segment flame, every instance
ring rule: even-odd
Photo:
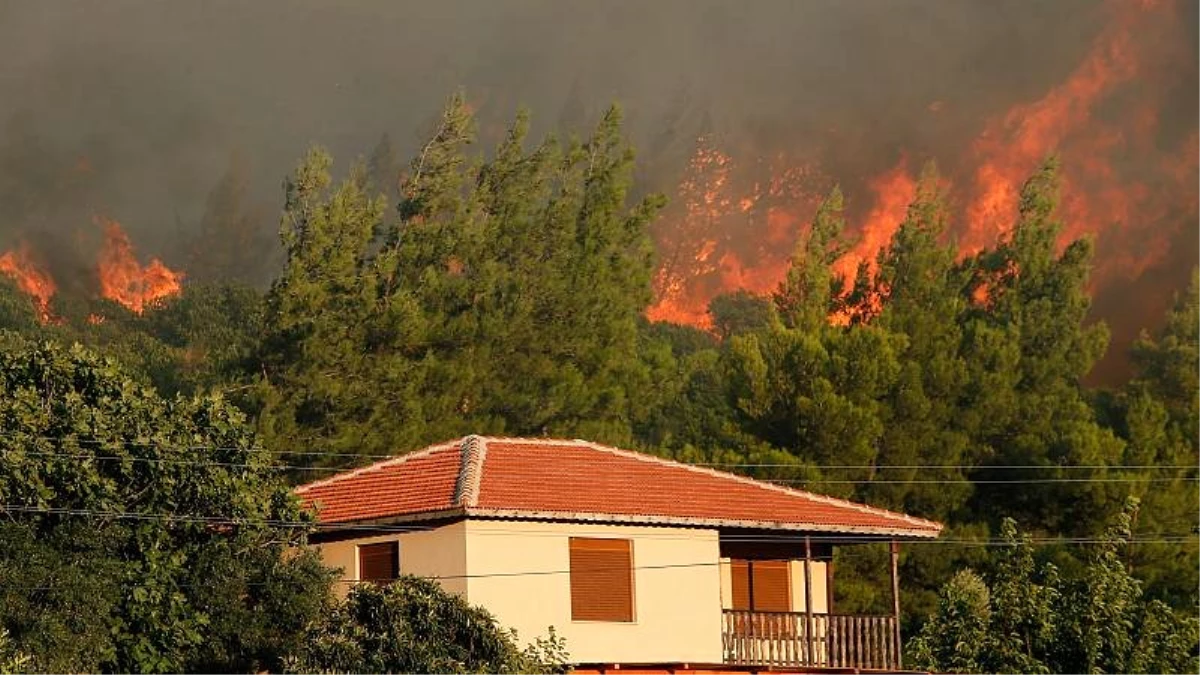
[[[876,273],[878,253],[888,246],[893,236],[905,219],[908,207],[916,195],[916,182],[909,173],[906,158],[902,157],[898,164],[888,171],[870,181],[870,188],[874,194],[874,205],[863,221],[857,244],[834,264],[833,269],[845,279],[847,292],[854,280],[860,264],[866,262],[871,274]]]
[[[0,273],[12,278],[21,290],[32,297],[37,307],[41,321],[47,323],[53,320],[48,304],[58,288],[51,276],[34,262],[27,244],[23,244],[15,251],[8,251],[0,256]]]
[[[825,179],[810,162],[796,162],[783,154],[753,163],[739,164],[715,145],[712,137],[701,136],[679,184],[674,207],[660,219],[656,233],[661,262],[653,281],[656,301],[645,313],[650,320],[676,322],[706,329],[712,327],[707,305],[715,296],[732,289],[745,289],[758,294],[772,291],[786,274],[795,238],[815,212],[822,190],[816,186]],[[751,175],[764,169],[769,173],[765,180],[754,180]]]
[[[1016,218],[1020,187],[1050,152],[1074,150],[1063,146],[1072,133],[1094,129],[1093,110],[1099,101],[1138,74],[1138,64],[1130,39],[1132,15],[1124,12],[1097,37],[1084,60],[1065,81],[1036,101],[1016,105],[1003,115],[990,121],[975,142],[973,152],[978,165],[974,177],[974,193],[966,211],[966,230],[959,238],[960,250],[965,254],[974,254],[1011,230]],[[1064,159],[1068,170],[1078,162],[1090,162],[1093,168],[1099,163],[1095,151],[1111,144],[1112,138],[1105,140],[1102,136],[1084,140],[1084,152],[1070,152]]]
[[[943,164],[958,168],[952,180],[963,192],[951,195],[951,232],[963,257],[1003,240],[1016,222],[1020,188],[1051,152],[1061,159],[1060,247],[1082,236],[1097,238],[1092,287],[1137,278],[1168,255],[1182,227],[1194,226],[1197,210],[1197,136],[1193,130],[1174,152],[1164,152],[1158,115],[1174,81],[1157,82],[1153,65],[1194,57],[1169,42],[1140,37],[1175,30],[1180,20],[1177,4],[1167,0],[1112,3],[1110,20],[1094,40],[1073,72],[1038,98],[1022,101],[987,120],[962,157]],[[701,138],[679,188],[678,208],[663,215],[656,234],[662,261],[655,278],[656,303],[647,311],[648,318],[710,327],[706,306],[715,295],[740,289],[767,294],[785,277],[792,247],[809,223],[825,186],[816,187],[824,177],[814,162],[789,162],[784,151],[769,159],[740,162],[715,147],[711,138]],[[850,287],[862,262],[873,275],[878,257],[902,222],[917,187],[904,158],[897,165],[865,182],[873,197],[866,214],[850,212],[849,233],[858,233],[853,248],[833,266]],[[749,181],[743,173],[769,164],[770,176]],[[928,104],[930,114],[944,113],[950,106],[940,99]],[[991,303],[987,288],[975,290],[974,302]],[[834,317],[830,321],[844,324],[850,317]]]
[[[139,264],[128,236],[118,222],[98,216],[95,221],[105,229],[105,242],[99,254],[97,268],[102,297],[120,303],[132,311],[139,314],[148,306],[180,292],[183,273],[170,270],[156,258],[144,267]]]

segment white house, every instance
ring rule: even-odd
[[[803,669],[894,669],[900,667],[895,567],[896,541],[936,538],[942,526],[927,520],[581,440],[539,440],[469,436],[301,486],[296,492],[317,511],[322,527],[313,538],[328,565],[341,568],[347,582],[385,582],[402,573],[435,578],[446,588],[485,608],[527,640],[545,633],[550,625],[563,637],[580,673],[635,667],[675,671],[709,667],[746,666]],[[835,613],[832,551],[835,544],[891,543],[892,587],[879,590],[890,595],[894,612],[887,616],[848,616]]]

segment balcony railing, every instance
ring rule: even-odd
[[[862,669],[900,669],[895,618],[890,616],[838,615],[796,612],[773,612],[724,610],[723,625],[724,661],[730,664],[784,667],[816,667]]]

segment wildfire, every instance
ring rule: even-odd
[[[959,239],[963,253],[975,253],[1011,229],[1014,222],[1020,186],[1050,151],[1060,150],[1072,132],[1087,129],[1097,102],[1137,74],[1137,63],[1130,43],[1129,26],[1132,17],[1123,15],[1098,37],[1082,64],[1061,84],[1035,102],[1015,106],[1001,117],[991,120],[975,143],[974,152],[979,164],[974,177],[974,197],[966,210],[967,229]],[[1092,156],[1095,165],[1095,154],[1087,153],[1078,157],[1082,162]],[[1109,136],[1107,143],[1100,143],[1109,147],[1120,139]],[[1091,150],[1099,150],[1093,142]]]
[[[0,254],[0,273],[12,278],[21,290],[32,297],[37,307],[41,320],[45,323],[51,320],[49,303],[58,288],[50,275],[36,264],[27,245],[23,244],[15,251],[10,251]]]
[[[96,222],[105,228],[105,241],[98,258],[97,269],[102,297],[120,303],[132,311],[139,314],[147,307],[162,299],[178,294],[181,290],[182,272],[171,271],[159,259],[153,259],[144,268],[139,264],[128,236],[118,222],[97,216]]]
[[[908,206],[916,195],[916,183],[909,173],[906,158],[902,158],[895,167],[872,180],[870,186],[875,198],[873,207],[864,220],[858,243],[834,264],[834,271],[844,278],[848,287],[853,282],[860,264],[866,262],[871,273],[875,272],[878,253],[887,246],[905,218]]]
[[[1195,132],[1164,160],[1159,135],[1159,99],[1167,89],[1156,85],[1149,64],[1163,62],[1159,46],[1133,36],[1153,33],[1151,23],[1165,30],[1176,20],[1173,3],[1157,2],[1113,3],[1111,19],[1067,78],[1037,99],[1021,102],[989,120],[961,158],[938,162],[955,170],[942,186],[951,196],[951,233],[961,255],[970,256],[1004,238],[1016,222],[1020,187],[1051,152],[1061,158],[1063,191],[1059,213],[1064,223],[1060,245],[1084,236],[1098,236],[1094,284],[1134,278],[1167,255],[1177,228],[1193,225],[1196,216],[1197,144]],[[829,182],[811,162],[793,163],[789,169],[781,154],[770,162],[770,178],[754,180],[746,175],[760,162],[739,162],[715,147],[711,138],[702,138],[679,186],[678,209],[665,214],[656,233],[662,261],[655,280],[656,302],[647,312],[647,318],[710,327],[707,305],[718,294],[743,289],[758,293],[771,292],[785,276],[792,247],[807,226]],[[850,285],[863,262],[873,274],[878,255],[901,225],[917,188],[907,160],[865,182],[872,198],[857,211],[849,210],[848,234],[854,245],[833,267]],[[930,114],[944,114],[947,105],[939,100],[929,105]],[[988,303],[987,289],[978,290],[974,301]],[[847,317],[830,317],[836,323],[844,323]]]
[[[757,293],[769,293],[786,274],[796,231],[813,216],[824,188],[824,178],[810,162],[793,162],[784,154],[750,165],[738,165],[708,137],[701,137],[680,183],[675,208],[663,216],[656,233],[661,263],[654,279],[656,303],[646,311],[652,321],[667,321],[705,328],[712,326],[707,303],[720,293],[733,289],[745,289]],[[753,174],[766,172],[757,181]]]

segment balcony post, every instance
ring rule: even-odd
[[[811,571],[812,554],[810,537],[805,535],[805,556],[804,567],[805,581],[806,645],[805,664],[810,665],[816,665],[816,660],[813,653],[814,641],[814,634],[812,596],[811,584],[812,580]]]
[[[901,651],[902,647],[900,627],[900,612],[898,568],[899,543],[894,539],[890,543],[890,569],[892,588],[893,611],[894,623],[894,633],[893,637],[895,646],[895,667],[899,670],[902,666]]]

